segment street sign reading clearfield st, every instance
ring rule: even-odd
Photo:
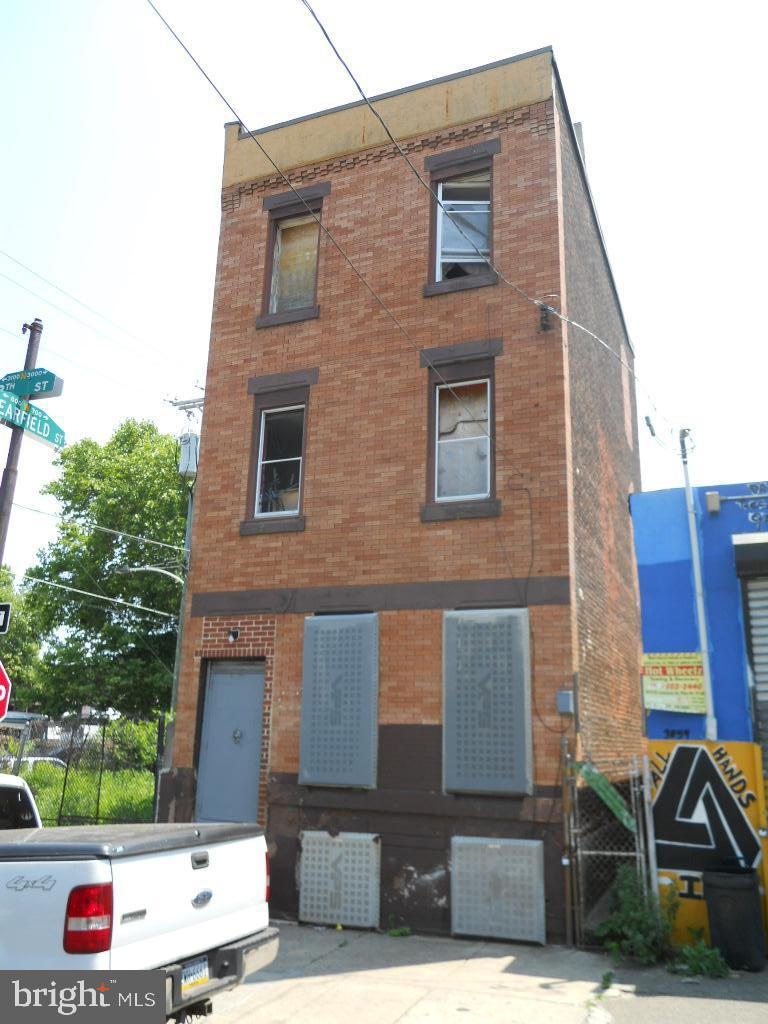
[[[0,722],[6,717],[9,708],[11,689],[11,682],[1,662],[0,663]]]
[[[63,380],[43,367],[9,373],[0,378],[0,391],[9,392],[19,397],[31,397],[35,398],[58,397],[63,391]]]
[[[0,420],[21,428],[33,437],[58,449],[65,446],[65,434],[50,416],[33,404],[19,398],[7,391],[0,391]]]
[[[8,632],[11,614],[11,603],[0,603],[0,634],[4,634]]]

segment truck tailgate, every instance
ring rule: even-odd
[[[164,965],[262,930],[268,926],[268,907],[266,901],[266,844],[262,835],[243,839],[112,860],[114,895],[114,921],[110,967],[117,969],[139,969]]]
[[[23,970],[76,969],[102,969],[110,967],[110,952],[82,955],[67,955],[63,947],[65,915],[70,891],[77,886],[108,883],[112,878],[109,860],[64,859],[53,861],[24,859],[17,861],[0,861],[0,964],[3,969]]]

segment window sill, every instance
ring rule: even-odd
[[[264,328],[303,321],[318,318],[320,310],[319,305],[318,305],[261,316],[257,318],[255,326],[258,328]]]
[[[494,270],[475,275],[430,283],[424,286],[423,295],[427,297],[496,285],[498,281],[498,275]]]
[[[305,520],[303,515],[269,518],[262,518],[246,520],[240,523],[240,535],[245,536],[289,532],[303,532],[305,528]]]
[[[489,499],[479,500],[429,503],[421,506],[420,517],[422,522],[442,522],[456,520],[488,518],[494,518],[501,515],[501,499]]]

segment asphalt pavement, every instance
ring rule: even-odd
[[[760,974],[743,974],[719,980],[683,980],[660,968],[639,969],[614,965],[606,955],[554,946],[543,947],[485,941],[415,936],[406,937],[278,922],[281,929],[280,953],[271,968],[250,976],[241,987],[215,997],[211,1024],[292,1024],[431,1024],[480,1022],[518,1024],[768,1024],[768,969]],[[609,970],[614,973],[607,991],[602,988]]]

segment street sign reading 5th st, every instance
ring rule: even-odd
[[[53,373],[42,367],[5,374],[0,380],[0,391],[10,392],[18,397],[31,397],[36,398],[57,397],[61,395],[63,390],[63,381]]]
[[[11,689],[11,682],[1,662],[0,663],[0,722],[6,717],[9,708]]]

